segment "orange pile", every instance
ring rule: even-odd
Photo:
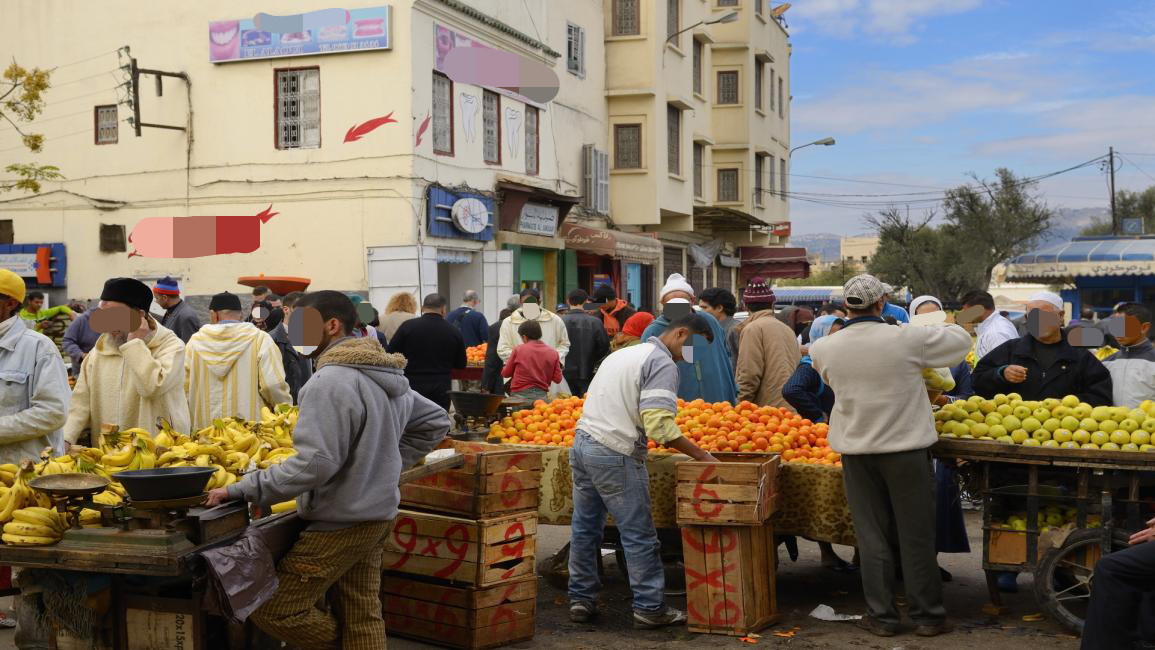
[[[484,363],[487,350],[487,343],[483,343],[478,345],[466,348],[467,363]]]
[[[708,403],[702,400],[687,402],[680,400],[676,421],[682,432],[704,450],[712,452],[763,452],[780,454],[783,461],[841,466],[840,455],[830,449],[827,442],[827,424],[815,424],[788,410],[742,402],[735,407],[726,402]],[[572,445],[576,422],[580,419],[584,399],[571,396],[548,403],[538,400],[532,408],[517,412],[491,427],[490,436],[505,444],[525,444],[567,447]],[[649,440],[648,445],[652,453],[673,453]]]

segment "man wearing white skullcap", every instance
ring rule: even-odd
[[[1028,334],[1019,338],[1006,341],[986,354],[976,365],[972,379],[973,387],[977,394],[990,398],[999,393],[1017,392],[1026,401],[1075,395],[1082,402],[1095,406],[1112,404],[1112,385],[1110,373],[1105,366],[1086,349],[1071,345],[1063,335],[1063,300],[1052,292],[1044,291],[1033,294],[1027,303]]]

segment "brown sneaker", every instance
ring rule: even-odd
[[[914,633],[919,636],[924,637],[934,637],[949,632],[950,628],[944,623],[939,623],[935,624],[921,624],[916,626]]]
[[[880,621],[869,615],[865,615],[856,621],[856,626],[871,633],[881,637],[891,637],[896,635],[898,631],[898,624],[888,623]]]

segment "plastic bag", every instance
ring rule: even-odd
[[[562,396],[567,396],[571,395],[571,390],[563,376],[561,382],[552,384],[547,392],[547,399],[552,400]]]

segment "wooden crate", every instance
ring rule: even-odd
[[[687,586],[688,629],[693,632],[741,636],[758,631],[778,620],[776,593],[776,551],[772,524],[760,526],[728,526],[724,527],[688,526],[682,528],[684,564]]]
[[[682,525],[730,526],[735,525],[760,526],[769,519],[776,509],[777,478],[780,460],[778,455],[733,453],[714,454],[720,463],[705,463],[694,461],[677,463],[677,524]]]
[[[533,511],[480,520],[471,520],[417,511],[401,510],[384,545],[383,568],[387,572],[422,576],[449,582],[481,587],[504,583],[514,578],[534,574],[534,565],[537,513]]]
[[[514,448],[500,445],[454,441],[452,446],[465,457],[465,464],[460,469],[441,472],[400,486],[402,507],[454,515],[483,518],[498,514],[537,509],[539,504],[539,490],[542,474],[541,451]]]
[[[382,580],[382,602],[386,629],[389,634],[417,639],[448,647],[475,650],[498,647],[531,639],[534,635],[537,580],[535,576],[524,576],[496,586],[481,588],[464,588],[441,585],[413,578],[384,574]]]

